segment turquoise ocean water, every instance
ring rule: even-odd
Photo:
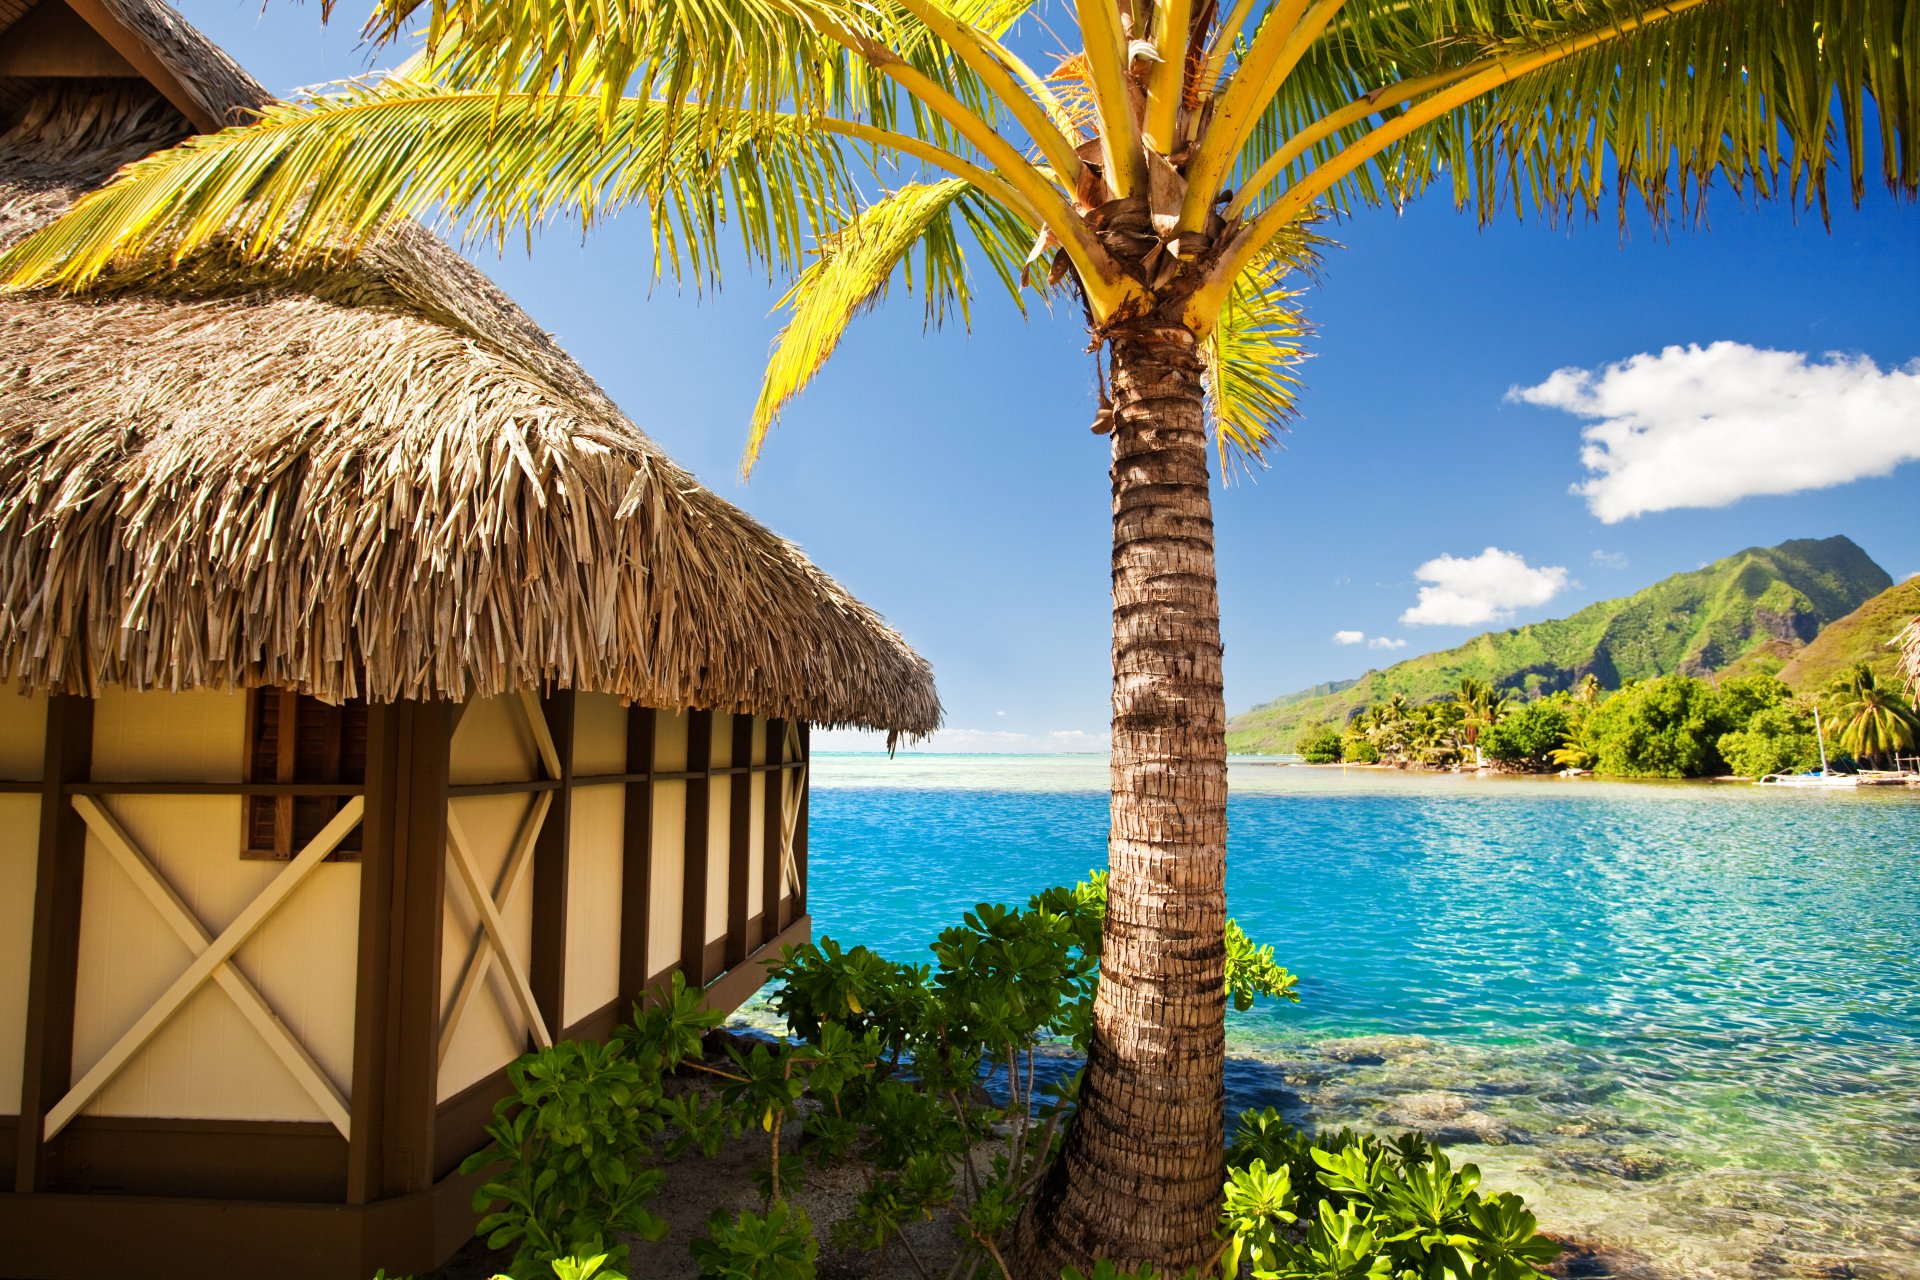
[[[1230,1106],[1276,1105],[1310,1126],[1422,1127],[1483,1168],[1489,1184],[1526,1193],[1549,1229],[1602,1241],[1647,1276],[1920,1276],[1920,793],[1788,794],[1745,786],[1423,776],[1234,763],[1230,806],[1229,909],[1300,977],[1301,1002],[1231,1016]],[[1104,864],[1106,760],[1102,757],[819,755],[813,769],[809,876],[815,933],[918,960],[931,936],[978,900],[1013,901]]]

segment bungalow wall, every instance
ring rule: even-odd
[[[0,690],[0,1176],[0,1237],[11,1242],[0,1273],[42,1276],[113,1272],[114,1231],[137,1221],[144,1233],[127,1271],[164,1276],[172,1249],[183,1274],[199,1274],[247,1242],[250,1221],[298,1276],[346,1277],[431,1269],[472,1221],[457,1163],[477,1147],[512,1060],[554,1037],[607,1035],[638,996],[680,969],[718,1007],[733,1008],[758,985],[781,944],[805,938],[805,725],[724,713],[651,711],[599,694],[510,695],[462,704],[401,704],[323,721],[331,761],[364,759],[364,770],[260,769],[262,742],[291,758],[312,727],[289,697],[264,721],[261,701],[283,694],[105,692],[97,699],[26,697]],[[359,1212],[291,1220],[289,1210],[323,1206]]]

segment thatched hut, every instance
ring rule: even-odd
[[[727,1007],[759,985],[763,959],[806,932],[806,767],[809,724],[929,733],[940,715],[928,668],[890,628],[784,543],[676,468],[507,298],[430,235],[412,228],[350,268],[287,284],[243,278],[217,261],[117,280],[97,297],[0,296],[0,681],[0,1102],[0,1273],[17,1276],[212,1275],[240,1268],[350,1280],[435,1267],[471,1230],[471,1183],[455,1173],[504,1087],[503,1068],[532,1044],[607,1031],[638,994],[677,969]],[[139,154],[242,117],[265,93],[158,0],[0,0],[0,246],[12,243]]]

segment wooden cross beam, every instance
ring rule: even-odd
[[[551,1047],[552,1038],[534,997],[526,970],[516,957],[508,943],[505,926],[495,901],[481,877],[471,844],[456,814],[449,808],[447,822],[449,860],[481,920],[484,931],[507,981],[511,993],[538,1047]]]
[[[71,800],[84,822],[194,955],[192,962],[150,1009],[130,1027],[46,1115],[42,1139],[50,1141],[106,1086],[206,981],[219,984],[341,1135],[349,1136],[350,1114],[347,1101],[303,1045],[296,1040],[256,987],[230,963],[234,954],[361,821],[365,797],[355,796],[217,937],[213,937],[96,797],[76,794]]]
[[[456,1030],[472,1002],[489,976],[496,957],[506,966],[516,967],[510,953],[492,944],[492,936],[483,918],[472,939],[453,1001],[443,1019],[438,1050],[438,1060],[444,1063]],[[553,792],[541,792],[534,798],[496,885],[486,895],[488,901],[503,909],[511,900],[532,860],[532,855],[553,800]],[[473,881],[463,874],[460,879],[471,897],[474,891]],[[522,973],[521,980],[531,990],[530,983]],[[449,821],[451,833],[453,820],[450,812]]]
[[[530,975],[508,945],[501,909],[510,901],[531,861],[554,798],[553,791],[535,793],[496,885],[486,887],[467,834],[450,805],[447,816],[448,858],[478,918],[478,931],[470,946],[452,1004],[442,1021],[437,1060],[444,1063],[458,1027],[498,961],[513,1006],[517,1007],[538,1047],[550,1047],[553,1038],[533,993]],[[537,696],[521,689],[516,700],[548,781],[562,779],[561,756]]]
[[[802,894],[795,854],[797,828],[800,812],[799,799],[806,789],[810,762],[802,761],[800,769],[791,771],[782,770],[779,775],[783,792],[782,816],[784,829],[782,833],[780,856],[790,895],[798,907]],[[800,755],[799,722],[790,722],[787,728],[786,747],[796,759]]]

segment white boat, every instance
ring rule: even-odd
[[[1853,788],[1861,784],[1858,776],[1832,773],[1823,770],[1797,774],[1770,774],[1758,780],[1758,785],[1790,787],[1834,788]]]
[[[1817,706],[1814,713],[1822,767],[1817,771],[1794,774],[1770,774],[1758,780],[1758,785],[1804,788],[1853,788],[1860,785],[1861,779],[1856,775],[1837,774],[1829,770],[1824,744],[1824,734]]]

